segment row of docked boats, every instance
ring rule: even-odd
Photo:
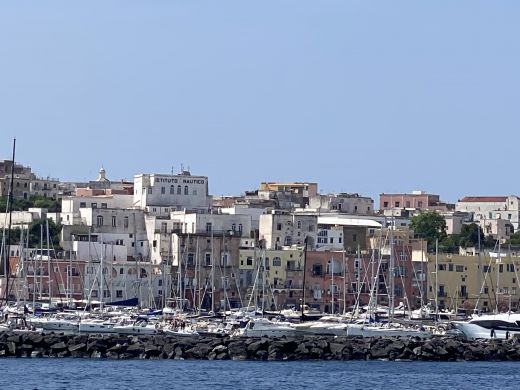
[[[433,335],[458,334],[472,339],[485,338],[508,338],[520,333],[520,314],[511,313],[476,315],[464,321],[452,314],[450,321],[439,322],[439,316],[432,321],[412,320],[376,321],[366,313],[339,315],[305,315],[292,309],[267,314],[258,310],[244,309],[227,312],[223,315],[192,315],[178,311],[140,312],[130,309],[106,307],[103,311],[67,311],[36,315],[7,308],[3,311],[3,322],[0,322],[0,330],[40,331],[44,333],[55,332],[102,334],[141,335],[166,334],[181,336],[214,335],[230,335],[236,337],[294,337],[308,335],[346,336],[369,337],[414,337],[427,338]]]

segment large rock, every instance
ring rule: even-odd
[[[54,344],[50,346],[51,350],[53,350],[55,352],[61,351],[67,349],[67,345],[63,342],[61,341],[59,342]]]

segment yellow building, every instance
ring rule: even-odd
[[[520,262],[520,257],[511,257],[505,254],[499,255],[495,253],[478,256],[444,255],[438,255],[437,261],[435,255],[430,254],[428,258],[428,277],[427,298],[434,308],[436,299],[440,308],[453,309],[464,308],[471,312],[475,308],[485,311],[506,311],[510,307],[514,310],[519,307],[520,289],[518,274],[518,269]]]
[[[256,296],[261,297],[262,291],[265,291],[266,299],[266,309],[272,308],[273,305],[278,308],[286,304],[289,299],[296,298],[293,290],[300,290],[302,281],[300,281],[303,268],[303,248],[298,249],[276,250],[268,250],[240,249],[239,259],[240,284],[247,302],[251,296],[256,279]],[[265,277],[261,265],[265,263]]]
[[[260,185],[260,190],[262,191],[289,192],[302,195],[304,197],[309,198],[313,196],[316,196],[318,192],[317,189],[318,186],[317,183],[303,182],[262,182]]]

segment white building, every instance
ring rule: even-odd
[[[126,194],[113,194],[109,192],[108,194],[98,195],[85,195],[67,196],[62,199],[62,225],[72,225],[87,224],[80,210],[91,209],[128,209],[133,207],[133,196]],[[90,193],[95,194],[95,190],[89,190]]]
[[[208,178],[203,176],[192,176],[188,171],[184,171],[178,175],[156,174],[142,174],[134,176],[134,206],[145,209],[149,212],[153,213],[153,208],[160,212],[159,208],[169,207],[171,209],[180,210],[195,211],[203,213],[207,213],[211,210],[212,204],[212,198],[208,194]]]
[[[260,216],[260,230],[259,228],[260,239],[265,240],[265,249],[279,249],[284,246],[303,245],[307,237],[308,249],[315,248],[317,233],[317,215],[307,214],[299,214],[280,211],[274,211],[270,214],[264,214]]]
[[[30,182],[30,195],[41,196],[54,199],[57,199],[60,191],[60,184],[59,179],[55,178],[48,177],[44,178],[34,176]]]
[[[93,301],[101,301],[106,303],[137,298],[141,307],[162,307],[165,297],[169,294],[170,278],[169,270],[163,270],[153,266],[149,263],[107,260],[103,259],[103,266],[101,272],[101,261],[93,261],[85,265],[84,286],[84,298]]]
[[[318,251],[340,251],[344,249],[343,232],[343,226],[338,226],[322,227],[320,226],[318,230],[316,249]]]
[[[315,210],[320,213],[323,212],[340,212],[352,214],[367,214],[369,215],[374,213],[374,200],[368,197],[364,197],[357,194],[340,193],[340,194],[317,195],[310,198],[308,208],[311,210]]]
[[[516,232],[519,228],[520,218],[520,198],[516,196],[513,195],[509,196],[471,196],[465,197],[456,203],[455,210],[458,211],[472,213],[473,215],[473,220],[476,222],[502,219],[508,221],[513,227]]]
[[[269,213],[273,209],[266,207],[257,207],[251,206],[247,204],[235,204],[234,206],[222,208],[220,209],[223,214],[238,215],[245,215],[251,217],[251,227],[253,231],[259,231],[260,217],[263,214]]]
[[[249,237],[251,233],[251,223],[252,219],[249,215],[233,214],[203,214],[187,213],[173,212],[171,215],[171,220],[174,221],[174,228],[178,228],[183,233],[194,234],[205,233],[209,233],[213,232],[214,235],[224,232],[234,232],[236,236],[240,236]]]

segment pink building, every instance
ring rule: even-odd
[[[409,194],[404,193],[396,194],[386,194],[384,193],[380,194],[380,210],[403,209],[432,210],[446,211],[454,209],[454,205],[442,202],[439,195],[429,194],[422,191],[414,191]]]

